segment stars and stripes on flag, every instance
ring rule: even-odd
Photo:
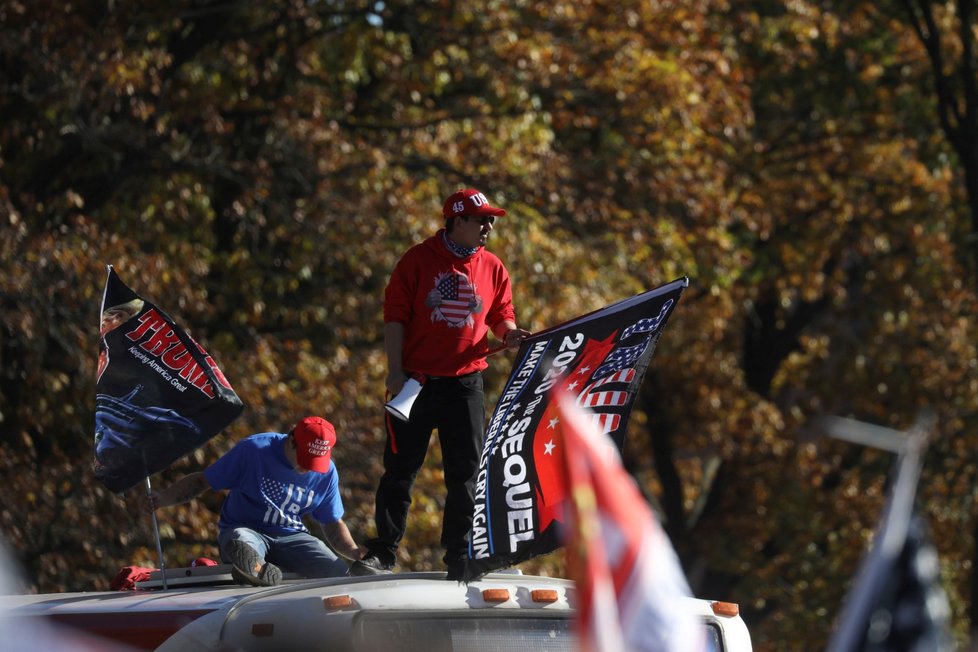
[[[617,349],[594,374],[596,378],[601,378],[608,375],[616,373],[634,365],[637,360],[642,356],[648,347],[650,340],[634,346]]]
[[[706,642],[702,624],[683,605],[684,600],[692,596],[675,551],[633,480],[623,468],[617,449],[610,437],[594,428],[590,417],[568,393],[557,396],[560,425],[555,453],[565,475],[570,498],[567,502],[565,535],[569,569],[578,586],[578,629],[580,649],[586,652],[630,651],[693,652],[705,650]]]

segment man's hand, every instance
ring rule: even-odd
[[[341,519],[336,522],[322,525],[326,539],[335,552],[341,556],[351,561],[359,561],[368,552],[366,547],[355,543],[344,521]]]
[[[531,335],[530,331],[521,328],[515,327],[508,330],[503,337],[503,341],[507,348],[514,349],[518,348],[525,338]]]
[[[395,371],[388,374],[385,382],[387,390],[393,396],[397,395],[402,389],[407,380],[407,376],[401,371]]]

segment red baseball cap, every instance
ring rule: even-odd
[[[443,208],[443,216],[447,218],[465,215],[482,215],[501,216],[506,215],[506,210],[491,206],[484,194],[478,190],[471,188],[467,188],[455,192],[446,199]]]
[[[297,462],[302,468],[319,473],[327,473],[330,467],[331,452],[336,440],[335,430],[332,424],[321,417],[315,416],[310,416],[299,421],[295,426],[292,433],[295,440]]]

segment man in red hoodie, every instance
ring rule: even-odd
[[[432,431],[438,429],[447,491],[441,540],[449,579],[461,580],[474,507],[474,485],[483,444],[485,415],[482,371],[488,366],[489,332],[513,349],[530,333],[516,326],[509,275],[501,260],[484,248],[496,220],[507,212],[490,204],[484,194],[474,189],[462,189],[450,195],[443,205],[444,229],[409,250],[396,265],[386,289],[384,302],[385,346],[388,362],[387,391],[396,396],[410,376],[423,381],[423,387],[411,408],[409,422],[386,415],[387,439],[384,455],[384,473],[377,489],[375,518],[377,537],[367,542],[368,554],[350,568],[353,575],[389,573],[395,565],[397,547],[405,531],[413,482],[424,461]]]

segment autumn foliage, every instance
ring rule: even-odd
[[[772,1],[450,0],[223,2],[212,0],[63,2],[3,0],[0,7],[0,467],[5,493],[0,530],[33,591],[104,589],[120,566],[158,564],[149,523],[137,510],[138,490],[114,496],[95,480],[91,467],[98,314],[107,263],[138,293],[168,310],[217,360],[248,407],[226,432],[151,481],[162,485],[205,465],[250,432],[285,427],[307,413],[333,420],[348,523],[359,540],[372,535],[373,494],[381,467],[384,360],[380,301],[388,275],[401,252],[438,228],[441,200],[460,186],[476,186],[510,213],[498,221],[489,245],[510,267],[520,324],[535,331],[685,275],[692,283],[659,344],[626,439],[625,462],[661,515],[696,595],[739,602],[758,650],[821,649],[883,506],[893,455],[824,438],[810,424],[829,413],[905,430],[927,405],[938,414],[918,497],[937,544],[958,640],[966,641],[972,621],[978,397],[978,140],[973,3]],[[438,542],[443,494],[436,443],[419,481],[400,568],[440,568]],[[168,564],[215,555],[217,495],[160,513]],[[490,410],[512,363],[500,353],[486,375]],[[560,553],[526,564],[534,572],[562,573]]]

